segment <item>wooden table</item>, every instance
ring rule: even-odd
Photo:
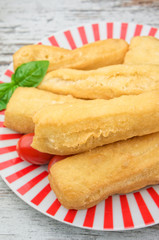
[[[74,25],[78,25],[84,23],[104,20],[105,21],[111,21],[134,22],[151,25],[155,27],[159,27],[159,0],[150,1],[152,0],[135,0],[129,1],[123,0],[100,0],[15,0],[0,0],[0,72],[2,73],[7,67],[12,60],[12,54],[23,45],[32,44],[40,39],[64,28],[68,28]],[[77,228],[66,225],[45,216],[30,207],[21,200],[8,188],[4,182],[0,179],[0,240],[13,240],[32,239],[36,240],[47,239],[57,240],[68,239],[78,240],[88,239],[92,240],[98,239],[159,239],[159,225],[152,227],[132,231],[118,232],[113,232],[91,231]]]

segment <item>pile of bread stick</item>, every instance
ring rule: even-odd
[[[37,88],[20,87],[15,90],[7,106],[5,114],[5,126],[21,133],[35,132],[32,147],[42,152],[60,155],[69,155],[65,159],[54,164],[50,169],[49,180],[51,186],[61,204],[69,209],[84,209],[93,206],[102,200],[113,194],[121,194],[130,192],[146,186],[159,183],[159,40],[153,37],[133,37],[130,44],[120,39],[111,39],[94,42],[73,50],[69,50],[51,46],[37,45],[24,46],[13,55],[14,69],[24,63],[39,60],[49,60],[48,72]]]

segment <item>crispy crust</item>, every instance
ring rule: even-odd
[[[58,162],[51,167],[49,177],[49,181],[52,189],[63,206],[69,209],[83,209],[94,206],[94,205],[111,195],[116,194],[123,194],[137,190],[148,185],[159,183],[159,133],[149,135],[135,138],[107,145],[103,147],[97,148],[92,151],[70,157]]]
[[[29,133],[34,132],[34,130],[33,115],[39,110],[43,107],[45,107],[49,105],[49,104],[53,104],[57,103],[61,104],[68,101],[68,102],[77,101],[76,99],[75,99],[71,96],[65,96],[54,94],[46,91],[35,89],[37,88],[18,87],[15,91],[12,96],[7,106],[7,108],[5,114],[5,126],[11,129],[21,133]]]
[[[108,40],[96,41],[98,42],[88,44],[82,47],[71,51],[66,49],[52,46],[38,45],[31,45],[25,46],[21,48],[13,55],[13,59],[14,69],[15,69],[22,64],[27,62],[41,60],[49,60],[50,64],[48,70],[48,72],[56,69],[65,67],[68,68],[82,69],[87,70],[94,69],[105,66],[114,64],[118,64],[123,63],[126,52],[128,49],[128,44],[124,40],[118,39],[106,39]]]
[[[79,98],[90,99],[94,99],[98,98],[109,99],[123,95],[137,95],[146,91],[154,90],[159,88],[159,65],[113,65],[109,66],[95,70],[90,71],[86,71],[71,69],[61,69],[51,72],[46,75],[41,83],[38,87],[40,89],[47,90],[59,94],[70,94],[75,97]]]
[[[147,92],[136,96],[132,95],[127,96],[123,96],[109,100],[94,100],[68,104],[50,106],[38,112],[34,117],[35,129],[35,134],[32,145],[36,149],[42,152],[61,155],[68,155],[87,151],[96,147],[121,140],[125,140],[135,136],[140,136],[159,131],[159,90],[157,91]]]
[[[159,39],[156,38],[151,36],[138,36],[133,38],[132,39],[129,47],[129,51],[126,53],[124,61],[125,64],[159,64]]]

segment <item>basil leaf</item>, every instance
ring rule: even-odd
[[[12,76],[11,81],[10,83],[4,83],[0,84],[0,110],[1,110],[5,109],[8,102],[16,88],[20,86],[25,87],[37,87],[40,83],[44,77],[47,71],[49,65],[49,61],[32,61],[34,62],[30,62],[23,64],[17,68],[15,72]]]
[[[7,103],[8,103],[8,102],[16,88],[19,86],[17,85],[12,85],[5,94],[2,99],[3,100]]]
[[[0,111],[6,109],[6,105],[7,105],[4,101],[0,100]]]
[[[0,99],[4,96],[2,95],[6,95],[5,94],[9,89],[12,85],[12,83],[1,83],[0,86]]]
[[[11,83],[0,83],[0,91],[5,91],[10,87]]]
[[[4,94],[0,99],[0,111],[6,108],[6,106],[10,99],[13,93],[18,86],[19,85],[12,85],[14,84],[10,85],[10,87]]]
[[[49,65],[49,61],[34,61],[32,62],[26,63],[21,65],[21,66],[17,68],[15,72],[12,76],[12,82],[19,85],[19,86],[28,87],[37,87],[40,83],[44,77],[47,71]]]

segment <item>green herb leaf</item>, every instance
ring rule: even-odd
[[[11,81],[10,83],[1,83],[0,86],[0,111],[6,108],[6,106],[8,102],[16,88],[20,86],[23,87],[37,87],[43,79],[47,71],[49,65],[49,61],[35,61],[31,62],[23,64],[17,68],[15,72],[12,76]]]
[[[11,83],[1,83],[0,86],[0,99],[4,96],[2,95],[6,95],[5,94],[11,86],[13,84]]]
[[[6,109],[6,105],[7,105],[4,101],[0,100],[0,111],[4,109]]]
[[[28,87],[37,87],[40,83],[44,77],[47,71],[49,65],[49,61],[34,61],[32,62],[26,63],[21,65],[21,66],[17,68],[15,72],[12,76],[12,82],[19,85],[19,86]]]
[[[0,111],[6,108],[6,106],[9,101],[9,100],[11,97],[13,93],[18,86],[19,85],[16,85],[10,84],[10,86],[7,90],[7,92],[6,90],[2,97],[0,97]]]

